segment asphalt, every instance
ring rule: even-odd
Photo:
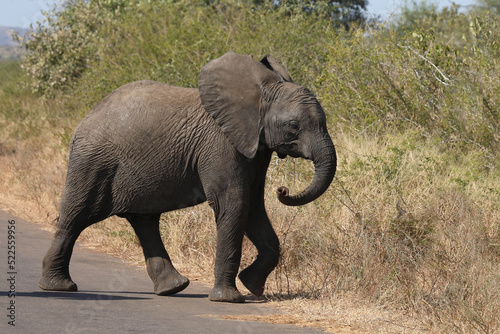
[[[70,266],[70,270],[73,280],[78,284],[79,292],[54,292],[41,290],[37,285],[41,269],[42,259],[52,239],[52,234],[41,229],[39,225],[28,222],[1,211],[0,213],[0,333],[69,333],[211,333],[218,334],[243,333],[324,333],[315,329],[298,327],[291,325],[275,325],[261,322],[228,320],[221,320],[222,315],[266,315],[278,312],[261,303],[249,302],[242,304],[217,303],[208,301],[207,296],[210,287],[198,282],[192,282],[188,288],[180,293],[166,297],[156,296],[153,292],[152,283],[147,275],[145,268],[132,266],[109,255],[85,248],[77,242]],[[12,263],[12,254],[15,245],[15,263]]]

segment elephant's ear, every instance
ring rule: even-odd
[[[261,63],[262,63],[268,68],[276,73],[285,81],[289,82],[293,82],[293,81],[290,75],[273,57],[269,55],[267,55],[262,58]]]
[[[282,81],[280,77],[260,62],[248,56],[230,51],[220,57],[210,62],[201,69],[198,85],[202,104],[204,108],[215,120],[222,129],[226,136],[239,152],[249,158],[253,158],[257,151],[259,140],[262,87],[270,83]]]

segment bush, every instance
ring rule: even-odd
[[[88,3],[83,1],[68,1],[63,9],[55,8],[51,11],[45,12],[45,20],[37,23],[36,27],[22,37],[17,34],[12,35],[26,50],[27,54],[22,65],[23,69],[32,78],[29,87],[33,93],[42,94],[49,96],[54,96],[55,92],[71,85],[81,76],[92,59],[98,59],[96,52],[97,47],[102,41],[102,37],[99,33],[99,28],[112,20],[114,12],[103,10],[92,1]]]
[[[193,2],[178,1],[166,4],[160,3],[140,3],[132,10],[125,10],[121,15],[100,28],[102,35],[108,37],[98,45],[96,51],[97,57],[89,63],[88,69],[78,82],[74,92],[77,105],[72,107],[80,110],[85,114],[99,100],[118,86],[131,81],[147,79],[156,80],[177,86],[196,87],[199,73],[202,66],[231,49],[237,52],[261,57],[269,53],[289,69],[294,80],[314,89],[315,76],[328,38],[335,33],[329,26],[329,20],[316,18],[303,14],[291,16],[283,9],[271,9],[267,7],[252,7],[246,2],[227,2],[206,6]]]
[[[500,149],[500,110],[499,106],[500,86],[495,74],[500,71],[498,47],[500,31],[495,22],[487,18],[458,16],[470,28],[466,35],[453,38],[432,29],[418,29],[405,33],[393,30],[372,32],[368,35],[361,31],[345,36],[341,35],[334,37],[327,47],[326,61],[321,68],[321,74],[318,78],[319,94],[327,110],[333,111],[330,120],[361,132],[377,132],[418,130],[423,138],[436,137],[447,145],[464,149],[479,148],[489,157],[488,169],[493,170],[500,166],[498,156]]]

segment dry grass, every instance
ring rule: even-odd
[[[494,333],[500,331],[500,238],[499,181],[494,174],[482,173],[480,178],[467,177],[472,165],[450,164],[450,158],[435,144],[416,147],[409,145],[411,134],[405,136],[366,138],[338,132],[335,138],[339,159],[338,173],[332,186],[322,198],[306,206],[293,208],[280,205],[273,194],[277,186],[286,185],[297,191],[309,182],[314,171],[310,163],[298,160],[282,161],[274,157],[270,167],[266,197],[268,212],[281,241],[283,257],[267,283],[267,297],[285,313],[269,317],[261,316],[258,320],[319,327],[333,332],[356,333],[375,332],[406,333],[429,332]],[[37,138],[19,141],[3,138],[1,142],[0,163],[1,207],[32,221],[53,227],[65,176],[66,154],[54,136],[43,134]],[[162,218],[161,228],[166,246],[178,268],[189,276],[211,284],[215,251],[215,228],[212,211],[206,204],[165,214]],[[143,263],[142,252],[130,226],[123,219],[111,218],[86,230],[81,238],[86,244],[124,257],[129,263]],[[245,239],[242,267],[248,265],[256,255],[254,247]],[[470,156],[479,161],[480,153],[471,151]]]
[[[421,333],[426,332],[426,328],[419,321],[405,313],[388,309],[364,302],[352,294],[326,299],[313,300],[304,298],[297,298],[286,300],[271,301],[270,305],[279,309],[282,313],[266,315],[224,316],[223,319],[250,320],[281,324],[291,324],[302,327],[311,327],[318,328],[330,333]]]

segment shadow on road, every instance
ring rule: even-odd
[[[189,298],[193,298],[202,299],[208,298],[208,294],[192,294],[178,293],[168,296],[169,297]]]
[[[80,291],[74,292],[52,291],[34,291],[32,292],[17,292],[15,296],[23,297],[46,298],[52,298],[76,300],[87,300],[91,299],[96,300],[140,300],[153,299],[155,295],[152,293],[145,292],[119,291]],[[173,298],[171,297],[179,298],[204,299],[208,297],[208,294],[193,294],[180,293],[168,296],[164,298]],[[140,296],[129,296],[135,294]]]
[[[151,299],[153,298],[148,296],[140,297],[121,295],[117,294],[127,294],[138,293],[136,292],[110,292],[110,294],[105,294],[102,292],[94,292],[90,291],[86,292],[69,292],[47,291],[36,291],[32,292],[19,292],[15,295],[21,297],[46,298],[66,299],[73,300],[142,300]]]

